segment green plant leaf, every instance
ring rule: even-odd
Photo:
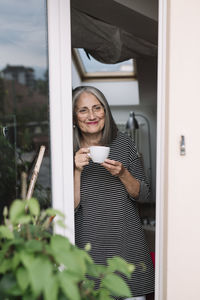
[[[61,288],[63,292],[67,297],[67,299],[74,300],[81,300],[81,299],[77,283],[74,282],[70,275],[66,272],[61,272],[59,276],[60,284]]]
[[[24,227],[24,235],[27,236],[27,228],[30,234],[30,236],[31,236],[36,239],[41,239],[46,238],[51,236],[52,235],[48,232],[43,230],[43,229],[42,225],[36,225],[28,224],[28,227]]]
[[[86,262],[90,264],[94,264],[92,257],[88,254],[90,253],[87,253],[87,250],[85,251],[81,249],[75,247],[75,251],[74,249],[75,252],[79,251],[78,252],[77,254],[83,258]]]
[[[12,261],[9,259],[5,259],[1,262],[0,267],[0,274],[4,274],[10,270],[11,270],[12,266]]]
[[[8,215],[8,207],[6,205],[3,210],[3,215],[5,219]]]
[[[101,286],[109,290],[111,294],[111,295],[115,296],[130,297],[131,297],[131,292],[125,281],[122,278],[115,274],[108,274],[102,279],[101,284]]]
[[[24,300],[35,300],[41,298],[45,300],[55,300],[59,299],[78,300],[88,300],[90,295],[93,299],[104,300],[111,300],[112,296],[127,297],[131,297],[130,291],[124,280],[113,272],[119,272],[129,276],[135,267],[119,257],[115,257],[107,260],[108,266],[96,265],[87,251],[90,251],[90,244],[86,245],[85,251],[71,244],[67,238],[59,235],[52,235],[44,229],[44,222],[49,222],[49,216],[59,215],[63,217],[64,215],[57,210],[51,209],[40,213],[40,208],[37,199],[30,199],[28,213],[25,212],[26,201],[17,200],[12,204],[9,215],[11,220],[6,219],[6,226],[0,226],[0,249],[0,279],[0,299],[13,299],[17,296]],[[100,288],[96,291],[94,277],[101,279]],[[19,223],[21,224],[20,229],[16,228]],[[13,232],[9,229],[14,227]],[[92,280],[89,276],[89,279],[87,275],[92,276]]]
[[[15,286],[8,290],[7,293],[7,294],[11,296],[16,296],[14,298],[18,296],[21,296],[22,295],[22,291],[20,289],[16,284]]]
[[[9,239],[13,239],[14,237],[13,232],[11,232],[9,228],[3,225],[1,225],[0,228],[0,236],[3,238]]]
[[[91,264],[87,266],[87,274],[91,276],[96,278],[100,276],[100,274],[102,273],[98,272],[98,270],[94,264]]]
[[[43,248],[43,245],[41,241],[37,240],[30,240],[26,242],[25,246],[28,251],[29,252],[33,252],[33,253],[37,252],[41,252]]]
[[[78,286],[79,286],[79,290],[81,295],[81,299],[85,299],[87,300],[88,298],[93,299],[97,299],[99,298],[93,297],[89,297],[89,295],[96,296],[98,295],[98,291],[95,288],[95,284],[94,280],[90,280],[87,278],[86,278],[82,281],[81,282]]]
[[[2,277],[2,278],[0,282],[0,291],[1,295],[8,295],[8,294],[12,289],[16,287],[16,280],[13,274],[12,273],[8,273],[6,274]],[[5,298],[7,298],[6,296]]]
[[[55,277],[57,276],[53,276],[49,277],[45,285],[44,292],[44,300],[57,300],[58,298],[58,287],[59,287],[57,278]]]
[[[12,222],[14,224],[18,223],[18,218],[23,216],[24,214],[25,216],[25,202],[21,200],[15,200],[12,204],[10,208],[9,215]]]
[[[40,207],[38,202],[37,199],[33,198],[32,197],[29,201],[28,199],[28,207],[31,214],[31,215],[35,216],[39,216],[40,212]]]
[[[30,223],[31,220],[31,216],[27,215],[21,215],[23,216],[19,216],[19,218],[17,220],[18,223],[21,224],[26,224]]]
[[[146,272],[147,267],[145,263],[143,262],[139,262],[137,265],[138,269],[139,267],[140,272]]]
[[[112,300],[114,299],[110,297],[110,292],[108,290],[102,289],[99,291],[99,295],[98,300]]]
[[[9,240],[8,245],[8,247],[13,246],[19,246],[24,244],[24,240],[23,238],[19,236],[18,232],[14,231],[13,234],[14,232],[14,238],[11,240]]]
[[[20,256],[18,252],[15,252],[13,257],[12,260],[12,264],[11,262],[12,266],[12,270],[15,270],[19,264],[20,262]]]
[[[91,250],[91,243],[87,243],[84,248],[85,251],[88,252]]]
[[[22,267],[21,267],[17,269],[16,276],[17,281],[19,286],[23,292],[26,290],[29,284],[29,275],[26,269]]]
[[[0,250],[0,264],[1,266],[1,262],[5,259],[4,258],[6,252],[3,248],[3,250]]]
[[[63,218],[64,218],[64,214],[58,210],[52,208],[48,208],[47,210],[46,208],[46,214],[49,216],[56,216],[57,215]]]
[[[86,265],[83,259],[76,253],[71,251],[65,252],[54,251],[54,257],[58,264],[63,265],[66,269],[71,271],[79,275],[81,280],[85,274],[86,272]]]
[[[24,296],[23,294],[22,300],[35,300],[35,297],[34,296],[29,293],[31,292],[26,293]]]
[[[24,250],[24,249],[20,252],[19,253],[21,262],[22,262],[24,266],[28,269],[30,269],[32,264],[34,261],[34,257],[32,253],[29,253]]]
[[[107,259],[108,269],[108,271],[109,271],[113,272],[118,271],[124,274],[129,278],[131,277],[131,275],[135,268],[135,266],[126,262],[123,258],[117,256],[109,259]]]
[[[53,250],[49,244],[44,244],[44,248],[45,252],[46,253],[53,256],[54,254]]]
[[[93,290],[95,286],[95,284],[94,280],[91,280],[87,278],[85,278],[84,281],[81,282],[81,288],[85,289],[83,290],[89,290],[87,289],[92,290]],[[95,292],[96,294],[96,289]]]
[[[64,249],[68,251],[70,250],[71,246],[70,242],[69,242],[68,238],[65,237],[57,234],[51,237],[51,244],[50,242],[52,249],[56,250],[57,249]]]
[[[44,256],[40,256],[40,257],[35,258],[28,270],[31,284],[32,288],[33,291],[35,296],[38,297],[41,292],[45,290],[45,286],[48,280],[52,275],[52,267],[51,263],[48,259],[48,258]]]
[[[92,264],[88,264],[87,267],[87,274],[93,277],[97,278],[101,276],[102,274],[106,273],[106,267],[98,265]],[[104,268],[101,268],[102,267]]]
[[[77,283],[83,280],[83,277],[79,274],[76,272],[74,272],[70,270],[64,270],[60,272],[67,275],[66,276],[66,277],[70,277],[73,282],[76,283]],[[84,279],[85,281],[85,278]]]
[[[92,276],[93,277],[100,277],[100,276],[108,273],[107,271],[107,267],[102,265],[98,265],[93,263],[89,264],[87,264],[87,271],[88,275]]]
[[[58,252],[64,251],[68,252],[70,250],[71,246],[70,242],[69,241],[66,237],[59,235],[55,235],[51,237],[50,245],[53,251]]]

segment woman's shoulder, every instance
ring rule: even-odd
[[[117,135],[116,140],[119,141],[129,144],[134,144],[134,141],[125,133],[118,131]]]
[[[129,158],[131,161],[135,159],[138,155],[136,147],[134,142],[133,139],[124,133],[118,131],[117,136],[111,145],[112,152],[113,151],[114,151],[119,154],[123,153],[123,156],[129,157]]]
[[[135,148],[135,144],[133,140],[134,139],[132,139],[125,133],[118,131],[117,135],[113,142],[114,145],[120,145],[124,148],[128,147],[129,148]]]

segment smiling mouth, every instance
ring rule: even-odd
[[[94,121],[96,122],[88,122],[87,125],[94,125],[98,124],[98,121]]]

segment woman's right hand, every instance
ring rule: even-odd
[[[80,171],[82,171],[84,166],[88,165],[89,164],[89,160],[90,158],[88,154],[91,151],[87,148],[81,148],[76,152],[74,162],[75,160],[75,168]]]

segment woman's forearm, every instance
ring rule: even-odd
[[[121,181],[124,185],[129,195],[137,199],[139,197],[140,189],[140,182],[132,176],[130,172],[126,169],[124,168],[123,172],[118,176]]]
[[[80,202],[80,183],[81,175],[81,171],[77,169],[75,169],[74,172],[74,208],[77,208],[79,206]]]

